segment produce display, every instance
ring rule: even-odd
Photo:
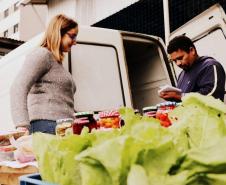
[[[168,117],[173,124],[167,128],[160,125],[160,120],[144,116],[136,115],[132,109],[125,108],[119,109],[120,115],[126,124],[119,129],[113,129],[106,131],[93,129],[89,134],[89,129],[84,127],[80,135],[70,135],[63,137],[59,137],[42,133],[35,133],[33,136],[33,146],[39,166],[39,169],[43,180],[60,185],[226,185],[226,105],[220,101],[209,96],[205,96],[195,93],[191,93],[183,97],[182,104],[168,113]]]
[[[7,145],[9,146],[1,146],[0,149],[0,162],[3,161],[7,161],[5,160],[10,161],[16,160],[14,158],[14,151],[17,149],[11,145]]]
[[[17,146],[13,145],[12,144],[12,138],[14,141],[18,139],[18,140],[25,135],[26,131],[0,131],[0,162],[3,161],[12,161],[16,160],[15,155],[16,150],[17,152]]]

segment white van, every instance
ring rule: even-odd
[[[71,53],[66,56],[64,63],[65,68],[71,72],[75,81],[77,89],[75,96],[75,110],[80,111],[86,111],[90,110],[95,111],[107,110],[123,106],[132,107],[140,110],[144,107],[156,104],[164,100],[158,97],[157,91],[160,86],[167,84],[176,85],[175,75],[168,61],[163,42],[160,38],[152,36],[107,29],[90,27],[81,27],[77,40],[77,45],[72,47]],[[0,60],[0,130],[8,130],[14,128],[11,118],[9,99],[9,90],[11,85],[23,63],[26,55],[38,46],[42,38],[41,34],[11,52]]]

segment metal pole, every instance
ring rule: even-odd
[[[163,7],[164,19],[164,23],[165,39],[165,43],[167,46],[169,42],[170,32],[169,16],[169,7],[168,0],[163,0]]]

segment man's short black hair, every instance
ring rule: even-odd
[[[196,49],[191,39],[184,35],[180,35],[175,37],[169,42],[168,48],[167,46],[167,50],[168,54],[170,54],[178,50],[179,49],[180,49],[188,53],[189,53],[191,47],[193,47],[196,51]]]

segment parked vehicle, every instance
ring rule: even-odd
[[[75,110],[80,111],[99,111],[117,108],[123,106],[132,107],[141,111],[143,107],[154,105],[162,101],[158,96],[157,92],[159,87],[166,84],[175,85],[175,75],[172,66],[169,64],[164,45],[161,39],[157,37],[135,33],[91,27],[81,27],[77,40],[77,45],[72,47],[71,51],[65,58],[64,67],[71,72],[76,83],[77,91],[75,95]],[[42,37],[42,33],[11,52],[0,60],[0,124],[0,129],[13,129],[10,111],[9,89],[24,61],[26,55],[38,46]]]

